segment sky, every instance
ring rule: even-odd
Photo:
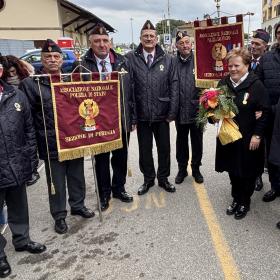
[[[133,33],[133,40],[137,45],[139,42],[139,36],[141,28],[146,20],[149,19],[155,24],[165,17],[168,18],[168,0],[69,0],[72,2],[88,10],[109,24],[118,31],[115,33],[111,33],[111,35],[114,39],[114,43],[132,43],[132,31]],[[170,14],[170,18],[175,19],[180,19],[186,21],[192,21],[197,18],[202,19],[204,14],[213,14],[214,18],[216,15],[216,4],[214,0],[169,0]],[[222,16],[241,14],[245,14],[249,11],[255,15],[250,17],[250,32],[259,28],[261,28],[261,18],[262,12],[261,10],[262,0],[220,0],[221,12]],[[248,32],[249,15],[244,18],[244,32]]]

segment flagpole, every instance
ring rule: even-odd
[[[103,222],[103,217],[101,209],[101,205],[99,191],[97,178],[96,173],[96,161],[94,156],[91,156],[91,160],[92,164],[93,175],[95,187],[96,196],[97,200],[97,207],[98,209],[100,222]],[[79,48],[76,48],[76,55],[78,63],[78,64],[73,70],[71,73],[63,74],[66,75],[71,75],[78,69],[79,72],[81,73],[81,68],[83,68],[89,72],[83,73],[81,74],[83,75],[91,75],[92,73],[91,71],[81,64],[82,60],[81,59],[81,53]]]

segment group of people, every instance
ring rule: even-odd
[[[75,70],[104,73],[115,71],[126,72],[121,77],[121,116],[123,148],[95,156],[96,166],[96,173],[102,212],[108,209],[111,196],[126,203],[132,202],[134,197],[125,190],[130,132],[137,130],[139,153],[139,166],[144,178],[143,183],[138,190],[138,195],[144,195],[158,180],[158,186],[171,193],[177,190],[169,180],[170,172],[170,122],[175,121],[177,133],[176,146],[176,156],[178,167],[175,183],[180,185],[188,175],[187,168],[189,159],[194,180],[198,183],[203,183],[204,179],[200,171],[203,151],[203,133],[196,123],[200,89],[195,86],[194,57],[191,38],[186,32],[177,32],[176,38],[177,56],[169,56],[158,46],[156,30],[153,24],[147,19],[141,30],[139,46],[125,57],[113,51],[108,33],[103,25],[96,25],[89,34],[90,48],[83,58],[81,67],[74,66]],[[4,68],[0,82],[0,211],[6,202],[8,212],[8,223],[12,233],[14,247],[16,251],[27,251],[31,253],[40,253],[46,250],[45,245],[31,241],[29,234],[28,210],[26,187],[38,179],[37,171],[38,157],[45,162],[45,168],[49,197],[50,212],[54,220],[54,230],[59,234],[67,233],[66,187],[68,192],[71,215],[78,215],[86,219],[94,217],[94,212],[85,206],[86,191],[83,158],[59,162],[58,157],[49,74],[60,74],[63,61],[62,52],[58,45],[47,38],[41,52],[42,70],[35,76],[31,76],[30,67],[18,60],[12,67],[7,65],[10,56],[0,57],[0,62]],[[233,214],[237,220],[245,217],[250,207],[250,199],[256,185],[259,189],[264,163],[266,146],[268,171],[272,189],[265,197],[270,201],[280,195],[280,185],[279,158],[274,150],[279,148],[279,103],[276,107],[280,94],[280,48],[264,53],[269,38],[264,30],[258,30],[252,42],[251,53],[244,49],[235,49],[229,52],[227,57],[229,76],[221,81],[219,85],[227,85],[233,96],[239,111],[235,118],[243,137],[236,142],[223,146],[217,138],[216,171],[229,173],[232,190],[233,202],[225,212],[229,215]],[[6,277],[12,272],[4,251],[6,243],[4,236],[0,234],[0,277]],[[158,157],[158,167],[156,172],[153,157],[153,139],[155,139]],[[280,44],[280,24],[275,31]],[[263,55],[260,60],[254,60],[258,54]],[[191,142],[191,158],[189,150],[189,134]],[[68,82],[67,75],[62,78]],[[111,177],[110,164],[113,172]],[[88,75],[82,75],[86,80]],[[247,98],[244,104],[244,94]]]

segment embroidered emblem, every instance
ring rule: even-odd
[[[16,109],[16,111],[21,111],[21,105],[19,103],[15,103],[14,105]]]

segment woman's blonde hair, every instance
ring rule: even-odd
[[[251,63],[251,59],[252,57],[248,49],[244,48],[235,48],[228,52],[226,59],[228,62],[231,58],[240,56],[242,58],[243,62],[245,65],[249,65]]]

